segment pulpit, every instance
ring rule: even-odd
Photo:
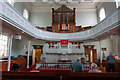
[[[70,62],[69,63],[73,62],[70,60],[58,60],[58,62],[66,63]]]

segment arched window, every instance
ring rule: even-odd
[[[29,15],[27,10],[25,9],[24,8],[23,15],[25,18],[26,19],[28,20]]]
[[[120,5],[120,0],[115,0],[116,2],[116,7],[117,9]]]
[[[15,2],[14,0],[5,0],[8,2],[13,6]]]
[[[104,8],[101,8],[99,13],[100,21],[102,21],[106,16],[105,17],[105,12]]]

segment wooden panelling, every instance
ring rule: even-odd
[[[36,49],[42,49],[43,47],[43,45],[33,45],[33,48]]]
[[[73,10],[64,5],[63,4],[60,8],[56,9],[57,10],[52,9],[52,32],[63,33],[69,33],[77,31],[75,29],[75,8],[73,8]]]
[[[14,59],[14,63],[18,63],[20,67],[19,70],[21,70],[25,68],[26,68],[26,59],[24,58],[20,58],[22,59],[19,58],[15,60]],[[12,62],[11,61],[11,63],[12,63]],[[12,65],[11,64],[11,66],[12,66]]]
[[[115,61],[115,72],[120,72],[120,59],[119,61]],[[105,67],[106,67],[106,72],[108,68],[108,62],[107,61],[103,61],[102,65]]]
[[[0,71],[7,71],[8,62],[0,62]]]
[[[97,50],[95,49],[94,48],[95,45],[84,45],[85,53],[86,57],[88,54],[88,58],[89,62],[93,62],[96,63],[97,63]],[[91,50],[92,52],[92,57],[91,56]],[[92,59],[92,61],[91,61],[91,57]]]
[[[14,63],[18,63],[20,67],[19,70],[21,70],[25,68],[26,68],[26,59],[24,58],[22,59],[20,59],[12,60],[10,64],[10,70],[12,70],[12,64]],[[0,62],[0,71],[7,71],[8,66],[8,62]]]
[[[34,49],[33,48],[32,61],[32,65],[36,65],[35,64],[37,61],[39,63],[41,59],[41,55],[43,52],[43,45],[33,45]]]

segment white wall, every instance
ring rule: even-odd
[[[77,46],[76,45],[72,45],[70,42],[67,48],[61,48],[60,46],[60,42],[59,44],[59,48],[54,48],[56,47],[52,48],[52,46],[50,49],[48,44],[44,44],[44,53],[84,53],[83,43],[82,45],[81,43],[80,49],[75,47]]]
[[[88,10],[80,11],[76,9],[76,26],[81,26],[79,25],[86,26],[92,26],[96,25],[99,21],[100,23],[99,16],[99,10],[102,8],[106,9],[105,10],[106,17],[107,17],[112,14],[116,9],[117,11],[116,4],[115,2],[103,2],[97,9],[97,13],[95,9],[93,10],[94,9],[89,10],[91,9]],[[34,23],[35,27],[36,25],[41,27],[52,26],[52,13],[51,11],[45,12],[47,11],[42,11],[42,7],[40,10],[39,8],[37,12],[35,12],[33,11],[35,10],[31,10],[34,12],[31,12],[30,12],[29,8],[27,8],[25,4],[22,2],[16,2],[14,5],[15,8],[22,14],[23,14],[23,10],[26,9],[29,11],[29,19],[33,25]]]
[[[104,51],[106,57],[107,56],[108,56],[110,52],[113,52],[113,44],[112,39],[106,38],[108,39],[100,40],[102,41],[89,42],[82,44],[85,45],[95,45],[95,47],[93,48],[97,49],[97,57],[100,58],[100,54],[103,53],[100,49],[103,48],[106,48],[106,51]],[[115,54],[114,52],[113,54]],[[101,48],[100,47],[101,45]]]
[[[44,55],[42,56],[45,56],[47,60],[47,62],[58,62],[58,60],[62,59],[66,59],[70,60],[75,61],[78,56],[79,57],[84,57],[84,49],[82,44],[81,43],[80,49],[74,47],[76,46],[74,44],[72,48],[71,42],[70,44],[69,42],[68,48],[65,49],[61,48],[57,49],[59,48],[49,48],[49,45],[47,44],[45,44],[43,49],[44,53],[43,51]],[[59,53],[57,54],[62,53],[70,53],[68,54],[72,53],[82,53],[82,55],[77,55],[77,57],[76,56],[75,54],[73,55],[68,55],[66,54],[60,55],[46,54],[47,53]]]
[[[23,46],[28,45],[28,42],[30,40],[25,39],[19,40],[13,39],[12,50],[12,56],[18,57],[16,56],[21,55],[27,56],[26,51],[28,50],[23,48],[25,47]],[[33,45],[42,45],[46,42],[42,41],[31,41],[30,48],[30,55],[32,55],[33,51],[32,52],[33,48]]]
[[[38,12],[34,13],[31,13],[31,15],[30,19],[31,23],[35,25],[36,26],[42,27],[51,26],[52,24],[52,13],[50,12]]]
[[[49,11],[45,11],[46,9],[46,7],[44,11],[44,8],[39,9],[39,8],[35,8],[36,9],[37,9],[39,10],[37,12],[33,10],[34,9],[33,7],[32,12],[30,10],[25,4],[26,3],[20,2],[16,2],[14,5],[14,6],[23,16],[23,10],[26,9],[28,10],[29,14],[29,20],[33,25],[42,27],[51,26],[52,26],[52,11],[51,13],[52,9],[53,8],[50,9],[49,7],[47,8],[51,10]],[[93,26],[97,24],[97,17],[96,10],[94,9],[85,10],[81,11],[78,9],[76,9],[76,26],[81,26],[79,25],[86,26]]]
[[[118,41],[120,38],[116,39],[116,38],[114,39],[109,38],[102,40],[99,42],[100,41],[90,42],[86,42],[82,44],[80,49],[71,49],[72,52],[70,53],[83,53],[83,55],[76,55],[78,56],[74,55],[57,55],[45,54],[48,53],[58,53],[58,50],[59,49],[54,48],[50,48],[50,50],[44,41],[31,41],[30,49],[31,51],[30,50],[30,55],[32,55],[32,49],[33,49],[32,45],[44,45],[43,50],[43,51],[42,58],[43,56],[47,58],[47,62],[56,62],[60,59],[72,59],[70,60],[75,61],[77,57],[84,57],[84,49],[82,45],[95,45],[95,49],[97,49],[97,56],[99,60],[100,56],[100,50],[101,48],[107,48],[106,49],[105,53],[104,51],[106,57],[108,56],[110,52],[111,52],[116,55],[119,55],[118,48],[119,44],[118,46]],[[17,40],[13,39],[12,55],[12,56],[16,56],[17,57],[18,55],[22,55],[26,56],[28,55],[24,53],[28,50],[26,50],[24,49],[24,45],[27,45],[28,44],[28,40],[23,40],[25,39],[21,40]],[[62,52],[63,51],[62,48],[59,52]],[[100,49],[100,44],[101,42],[101,47]],[[117,45],[117,49],[116,47]],[[103,53],[102,51],[101,53]]]
[[[16,2],[14,3],[14,7],[22,16],[23,14],[24,9],[26,9],[28,11],[29,15],[28,20],[31,20],[29,19],[31,14],[30,9],[24,4],[26,3],[20,2]]]
[[[81,12],[76,12],[76,16],[75,14],[76,18],[76,26],[81,26],[79,25],[86,26],[91,26],[92,24],[92,26],[97,24],[97,15],[95,10],[89,11],[91,10],[87,11]],[[36,27],[36,25],[41,27],[52,26],[52,13],[50,12],[32,12],[31,15],[30,19],[31,23],[35,25]]]
[[[104,52],[107,57],[111,51],[112,53],[113,51],[112,46],[112,39],[106,39],[101,41],[101,46],[102,48],[106,48],[106,51]],[[115,53],[113,53],[113,54],[114,54]]]
[[[114,55],[118,55],[118,53],[116,52],[118,52],[116,48],[115,50],[115,46],[119,44],[117,43],[118,39],[114,39],[108,38],[100,41],[88,42],[86,42],[81,45],[95,45],[95,47],[93,48],[97,49],[97,54],[98,60],[100,58],[100,54],[104,52],[101,51],[101,48],[106,48],[106,51],[104,51],[106,58],[108,56],[111,51]],[[76,58],[76,56],[75,55],[71,55],[67,56],[63,55],[59,56],[60,55],[48,55],[44,54],[46,55],[42,55],[46,57],[48,62],[50,61],[54,61],[55,62],[59,59],[67,57],[69,59],[73,60],[73,62]],[[56,54],[57,50],[55,49],[46,49],[44,53],[54,53],[55,52]],[[78,51],[80,50],[76,50],[78,54],[79,53],[83,52],[84,54],[84,50]],[[75,51],[73,48],[72,50],[73,54]],[[79,57],[84,57],[84,55],[81,56],[80,54]],[[80,48],[83,49],[83,47]]]
[[[70,60],[75,61],[77,57],[81,57],[80,58],[85,56],[83,55],[76,55],[78,56],[74,55],[53,55],[49,54],[51,55],[45,53],[59,53],[57,51],[59,50],[55,48],[48,48],[49,46],[43,41],[31,41],[30,50],[30,55],[32,55],[33,45],[44,45],[43,50],[42,58],[43,56],[47,58],[47,62],[58,62],[58,60],[63,59],[72,59]],[[23,46],[28,45],[28,42],[29,40],[24,39],[20,40],[13,39],[12,49],[12,53],[11,56],[13,56],[17,57],[19,55],[27,56],[26,52],[28,50],[23,48],[25,47]],[[72,53],[83,53],[84,51],[83,52],[83,47],[82,44],[80,49],[73,49],[72,47],[71,52]],[[65,51],[67,54],[69,52],[66,52],[67,50],[68,49],[64,50],[62,48],[59,52],[61,53]]]
[[[86,11],[88,12],[76,12],[76,26],[81,26],[79,25],[86,26],[93,26],[97,24],[97,16],[96,11],[88,11],[90,12]]]
[[[53,54],[55,55],[50,54],[47,54],[43,56],[46,57],[47,61],[47,62],[51,62],[54,63],[55,61],[55,63],[59,61],[57,60],[63,60],[61,59],[66,60],[71,60],[73,63],[78,57],[81,58],[85,56],[81,55],[70,55],[66,54],[60,55],[55,54],[57,55]]]
[[[112,39],[112,43],[113,53],[120,56],[120,48],[119,50],[120,46],[119,48],[120,44],[120,37],[115,37]]]
[[[101,4],[97,9],[98,22],[100,22],[99,13],[100,9],[103,8],[105,9],[105,13],[106,17],[110,16],[111,14],[117,10],[116,5],[116,3],[114,2],[105,2]]]
[[[43,50],[42,58],[44,55],[47,59],[47,62],[56,62],[60,59],[72,59],[70,60],[75,61],[78,56],[79,57],[84,57],[84,55],[78,55],[77,56],[76,58],[76,55],[49,55],[45,53],[60,53],[64,52],[68,53],[69,52],[65,52],[69,50],[65,49],[67,50],[63,49],[60,49],[58,52],[58,49],[54,48],[48,48],[49,46],[43,41],[31,41],[30,50],[30,55],[32,55],[33,45],[44,45]],[[21,55],[27,56],[26,51],[28,50],[23,48],[25,47],[23,46],[28,45],[28,41],[30,41],[25,39],[19,40],[13,39],[13,43],[12,46],[13,44],[12,49],[12,56],[18,57],[16,56]],[[84,49],[82,45],[81,44],[81,48],[79,49],[71,48],[71,52],[70,53],[83,53],[84,54],[84,50],[82,49]]]

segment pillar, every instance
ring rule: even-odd
[[[28,49],[27,60],[27,68],[29,68],[29,57],[30,49],[30,45],[31,41],[29,41],[28,44]]]
[[[32,65],[35,65],[35,49],[33,49],[32,60]]]
[[[99,41],[100,49],[100,63],[102,63],[102,56],[101,45],[101,41]]]
[[[8,62],[8,71],[10,71],[10,67],[11,57],[12,46],[12,42],[13,36],[14,35],[10,36],[9,43],[9,49]]]

